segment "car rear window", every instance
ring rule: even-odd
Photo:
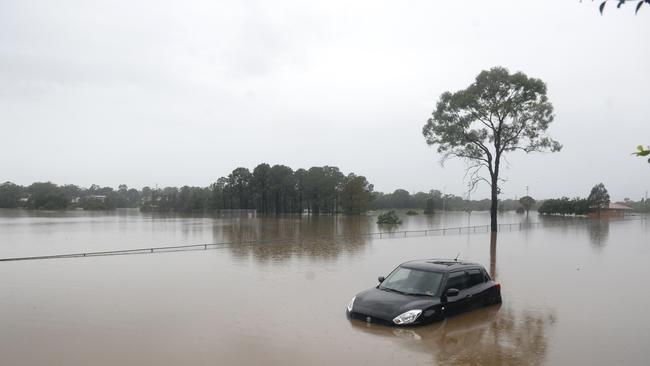
[[[445,287],[445,291],[450,288],[454,288],[460,290],[462,290],[468,287],[468,277],[463,270],[462,271],[454,272],[450,273]]]
[[[485,278],[484,275],[481,270],[477,269],[471,269],[466,272],[469,276],[469,287],[477,285],[485,282]]]

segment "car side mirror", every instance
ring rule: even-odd
[[[379,276],[378,279],[379,283],[382,283],[385,279],[385,277],[383,276]]]
[[[450,288],[445,291],[445,296],[450,297],[458,296],[459,294],[459,290],[455,288]]]

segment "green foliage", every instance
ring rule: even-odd
[[[377,224],[393,225],[397,225],[402,223],[402,221],[398,216],[395,211],[391,210],[392,211],[385,212],[379,215],[377,220]]]
[[[26,205],[26,208],[33,209],[56,210],[65,209],[69,206],[70,202],[64,191],[57,186],[57,185],[50,182],[38,182],[33,184],[26,188],[29,195]]]
[[[408,210],[406,213],[406,215],[410,215],[410,216],[414,215],[418,215],[418,212],[414,210]]]
[[[22,187],[11,182],[7,182],[0,184],[0,208],[14,208],[19,207],[21,199],[23,195],[23,189]]]
[[[438,208],[442,207],[442,195],[440,191],[432,190],[428,192],[418,192],[412,195],[410,195],[405,189],[398,189],[391,193],[384,193],[378,192],[374,194],[374,198],[371,205],[373,209],[407,209],[411,208],[424,209],[427,204],[427,200],[431,200],[432,210],[434,206]]]
[[[96,198],[88,197],[87,197],[81,201],[79,206],[85,210],[107,210],[108,208],[104,200]]]
[[[487,71],[482,71],[470,86],[454,93],[446,92],[442,94],[431,117],[424,126],[422,131],[427,143],[436,147],[444,160],[451,157],[457,157],[468,161],[471,184],[475,185],[480,181],[486,181],[491,187],[491,220],[492,232],[497,230],[496,216],[499,190],[498,184],[501,158],[504,154],[519,150],[526,152],[559,151],[562,145],[544,134],[553,120],[553,105],[548,101],[546,85],[540,79],[530,78],[521,72],[510,74],[506,68],[495,67]],[[486,168],[489,173],[489,179],[482,177],[479,173]]]
[[[550,199],[543,201],[543,202],[538,209],[539,214],[554,215],[585,215],[590,212],[589,204],[588,200],[578,197],[571,199],[567,197],[563,197],[559,199]]]
[[[637,147],[637,151],[631,154],[641,157],[649,156],[650,154],[650,146],[646,148],[645,149],[642,145],[638,145]],[[650,158],[648,158],[648,163],[650,163]]]
[[[599,9],[601,15],[602,15],[605,9],[606,3],[610,1],[616,2],[617,4],[617,8],[621,8],[626,2],[631,2],[636,3],[635,11],[635,15],[636,15],[644,3],[646,3],[650,5],[650,0],[605,0],[600,2]]]
[[[424,214],[429,215],[434,214],[434,204],[435,202],[433,198],[430,198],[426,199],[426,205],[424,210]]]
[[[636,212],[646,213],[650,213],[650,199],[646,200],[645,198],[641,198],[639,201],[635,201],[627,199],[625,199],[624,204],[630,207]]]
[[[341,197],[343,212],[347,214],[359,214],[366,211],[372,198],[373,185],[368,183],[365,177],[356,175],[351,172],[344,180],[341,192]]]
[[[589,207],[595,209],[599,212],[603,208],[608,208],[610,201],[610,197],[603,183],[599,183],[593,187],[588,198]]]
[[[527,214],[532,207],[533,207],[536,202],[532,197],[528,196],[524,196],[519,199],[519,202],[524,210],[525,210]]]

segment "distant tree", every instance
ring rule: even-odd
[[[127,207],[133,208],[138,207],[138,206],[140,202],[140,192],[136,189],[132,188],[128,190],[126,195],[127,199]]]
[[[235,193],[238,200],[238,204],[237,208],[243,209],[248,207],[248,190],[250,182],[252,176],[250,172],[247,168],[241,167],[237,167],[228,177],[228,184]]]
[[[32,209],[59,210],[67,208],[70,202],[63,190],[55,184],[50,182],[37,182],[32,184],[26,189],[30,196],[27,202],[27,208]]]
[[[392,204],[391,208],[409,208],[410,206],[410,193],[407,191],[403,189],[396,189],[392,194]]]
[[[345,176],[341,173],[337,167],[325,166],[323,167],[313,167],[307,170],[303,180],[305,197],[307,198],[307,204],[309,212],[317,214],[324,213],[333,213],[337,212],[338,196]]]
[[[290,167],[283,165],[275,165],[270,168],[269,175],[269,179],[270,207],[275,214],[288,213],[294,211],[293,205],[296,194],[296,178],[293,171]]]
[[[253,197],[252,197],[259,212],[268,213],[269,209],[268,198],[269,193],[270,177],[269,177],[271,168],[269,164],[263,163],[255,167],[253,170],[251,178],[250,187],[253,193]]]
[[[295,212],[302,213],[304,208],[303,203],[304,198],[305,200],[305,181],[307,173],[306,169],[300,168],[295,171],[294,177],[297,206]]]
[[[595,209],[600,217],[601,209],[608,207],[610,202],[610,197],[603,183],[600,183],[593,187],[587,200],[588,200],[590,208]]]
[[[532,197],[528,196],[524,196],[519,199],[519,202],[525,211],[526,213],[527,216],[529,212],[529,211],[533,206],[536,202]]]
[[[0,184],[0,208],[15,208],[19,206],[22,195],[23,187],[7,181],[7,182]]]
[[[434,213],[434,199],[432,198],[430,198],[426,200],[426,207],[424,211],[424,214],[430,215]]]
[[[553,119],[553,108],[547,97],[547,89],[545,83],[539,79],[530,78],[521,72],[510,74],[506,68],[495,67],[487,71],[482,71],[468,88],[454,93],[446,92],[442,94],[432,115],[423,128],[423,135],[429,145],[437,146],[437,151],[443,155],[443,161],[450,157],[457,157],[467,160],[469,164],[468,169],[472,186],[481,181],[487,182],[491,188],[491,232],[497,232],[497,216],[501,161],[504,154],[520,150],[526,153],[545,151],[558,152],[562,146],[556,141],[544,135]],[[485,167],[489,173],[489,180],[480,176],[480,172]]]
[[[217,181],[210,186],[211,193],[210,204],[210,209],[223,209],[227,207],[228,200],[227,196],[226,187],[229,180],[225,177],[219,177]]]
[[[368,183],[367,179],[363,176],[358,176],[351,172],[344,180],[341,194],[342,208],[344,213],[357,215],[367,211],[372,195],[373,185]]]

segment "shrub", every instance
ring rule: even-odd
[[[377,224],[393,224],[391,225],[401,224],[402,222],[399,218],[395,211],[392,210],[387,212],[383,213],[378,216]]]
[[[406,212],[406,215],[418,215],[418,212],[414,210],[410,210]]]

